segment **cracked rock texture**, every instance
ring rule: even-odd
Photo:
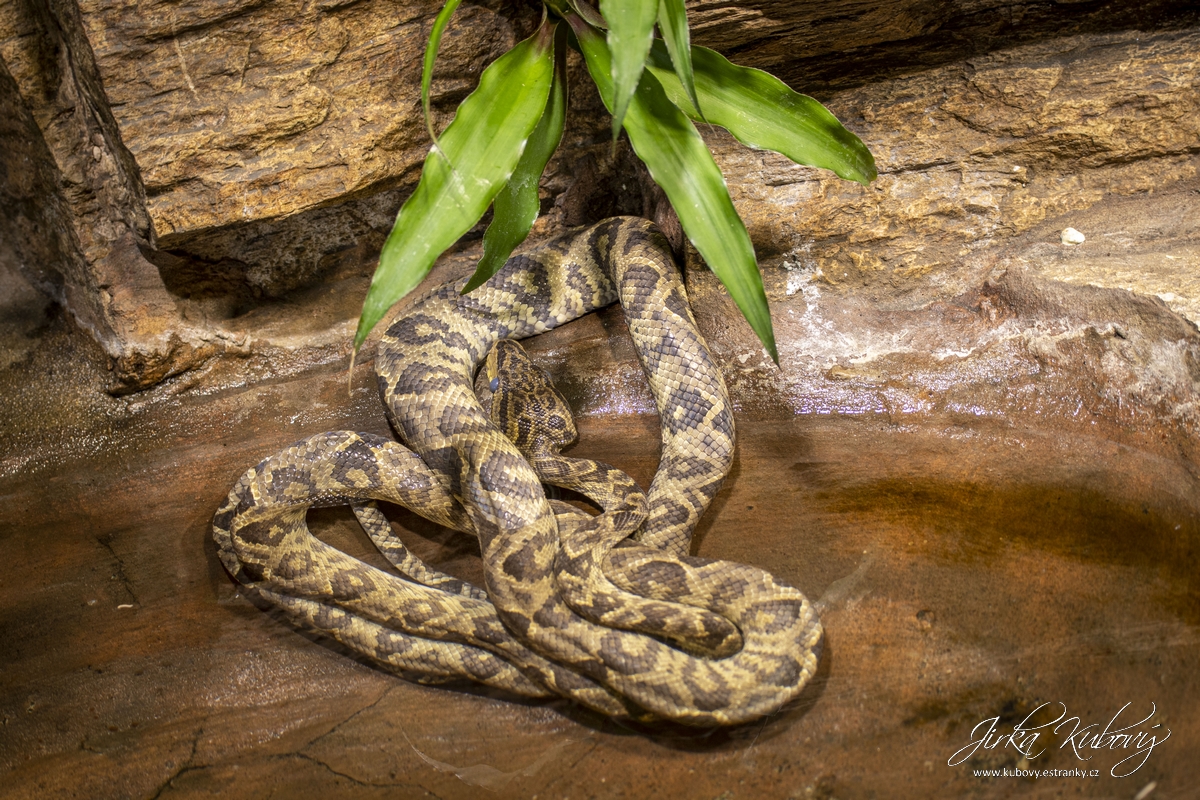
[[[6,206],[4,223],[20,246],[7,258],[91,331],[114,362],[110,391],[136,391],[225,355],[238,359],[269,350],[282,372],[309,363],[313,345],[326,357],[345,354],[345,323],[358,309],[359,289],[429,146],[418,103],[419,63],[438,3],[382,0],[256,2],[5,0],[0,5],[0,58],[13,79],[3,95],[26,131],[6,170],[38,173],[45,189]],[[849,282],[861,292],[903,294],[918,302],[977,279],[983,267],[965,257],[984,245],[1106,196],[1154,191],[1195,173],[1197,10],[1187,2],[928,2],[732,3],[703,1],[688,5],[696,40],[750,66],[764,67],[824,100],[872,146],[883,175],[869,192],[814,176],[779,159],[734,149],[720,135],[710,134],[761,253],[818,265],[826,282]],[[600,103],[575,62],[572,124],[544,183],[542,234],[616,213],[651,213],[659,203],[626,148],[611,149]],[[443,128],[488,61],[529,33],[538,20],[534,6],[513,0],[464,4],[443,43],[432,89],[435,124]],[[36,245],[18,232],[36,224],[47,233]],[[289,314],[300,295],[322,310]],[[315,316],[321,320],[289,330],[285,320]],[[1169,289],[1183,305],[1192,296]]]
[[[370,339],[346,385],[349,342],[376,255],[428,145],[417,102],[418,63],[438,3],[368,1],[0,0],[0,564],[0,798],[343,797],[684,797],[1193,796],[1200,734],[1200,468],[1200,11],[1187,2],[1014,2],[1010,0],[688,3],[696,41],[815,93],[874,151],[881,177],[865,188],[704,131],[757,247],[779,342],[780,367],[771,364],[624,144],[613,149],[601,105],[573,62],[572,122],[544,181],[535,241],[618,212],[656,217],[680,252],[694,308],[732,391],[740,430],[735,468],[697,534],[696,554],[762,565],[819,601],[827,634],[819,674],[796,703],[768,720],[728,732],[622,727],[561,704],[527,704],[473,690],[419,687],[376,670],[254,608],[219,567],[208,532],[212,514],[243,470],[298,438],[329,429],[388,432],[372,373]],[[529,342],[577,411],[582,441],[574,453],[616,463],[645,485],[657,466],[657,418],[618,309],[608,309]],[[1044,703],[1102,727],[1122,708],[1172,733],[1129,779],[1110,776],[1117,754],[1097,750],[1087,763],[1059,744],[1026,764],[1011,747],[981,750],[957,767],[947,763],[988,717],[1010,727]],[[434,77],[435,119],[443,127],[485,64],[537,24],[532,5],[489,0],[460,8]],[[390,508],[396,528],[422,557],[465,579],[482,579],[475,544]],[[347,509],[312,512],[309,525],[328,542],[381,566]],[[467,273],[481,253],[477,229],[436,266],[431,283]],[[1097,779],[976,778],[973,769],[1099,769]],[[1068,226],[1085,234],[1078,246],[1061,242]]]

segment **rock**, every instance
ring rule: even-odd
[[[233,257],[247,264],[246,284],[271,297],[311,282],[325,255],[389,231],[402,196],[379,191],[413,184],[430,143],[419,105],[420,67],[428,32],[439,6],[426,2],[245,2],[223,5],[217,14],[203,2],[182,8],[161,2],[148,15],[142,6],[96,0],[79,5],[111,103],[117,106],[123,136],[140,167],[160,246],[211,261]],[[437,127],[446,127],[456,105],[474,86],[482,69],[529,31],[532,8],[512,20],[483,5],[466,5],[457,13],[442,43],[431,93]],[[265,231],[258,223],[350,201],[334,218],[316,213]],[[352,202],[366,195],[377,196],[370,203]]]
[[[293,337],[274,323],[255,335],[239,317],[298,291],[364,277],[428,148],[417,100],[418,67],[435,6],[414,2],[238,2],[210,10],[204,2],[137,4],[59,1],[40,17],[17,3],[0,10],[0,50],[66,181],[71,188],[80,262],[62,282],[61,297],[114,357],[117,390],[143,387],[251,340],[288,351]],[[853,219],[855,241],[896,241],[888,231],[945,229],[936,236],[960,239],[957,250],[1057,212],[1041,188],[1060,172],[1057,155],[1072,153],[1141,187],[1157,185],[1158,154],[1185,155],[1194,117],[1187,26],[1197,21],[1190,4],[1160,0],[1131,9],[1057,3],[1033,9],[992,0],[932,11],[920,2],[836,5],[695,3],[690,10],[696,42],[717,46],[745,64],[769,68],[822,96],[874,149],[885,169],[869,209],[852,187],[809,181],[780,161],[775,196],[818,185],[823,199],[793,225],[753,228],[758,251],[769,257],[797,246],[779,239],[781,229],[810,230],[814,259],[831,258],[826,280],[878,273],[943,276],[927,249],[865,253],[839,244]],[[600,104],[574,61],[573,125],[544,185],[549,213],[534,235],[616,213],[651,213],[662,206],[630,157],[608,146]],[[435,124],[443,127],[487,61],[529,32],[537,20],[531,6],[496,1],[460,8],[443,46],[433,86]],[[129,308],[108,305],[99,289],[107,274],[131,275],[148,302]],[[738,152],[721,160],[735,185],[762,173],[758,155]],[[148,257],[96,270],[124,230]],[[1118,87],[1140,85],[1120,64],[1143,64],[1140,75],[1162,68],[1164,84],[1131,97]],[[941,84],[960,87],[923,118],[918,100]],[[1134,46],[1122,31],[1134,22],[1162,29]],[[1079,184],[1073,208],[1085,207],[1098,197],[1095,186]],[[1064,54],[1062,42],[1070,40],[1087,54]],[[1132,62],[1104,56],[1110,43]],[[938,186],[959,175],[962,185],[950,192]],[[79,51],[52,71],[44,66]],[[878,79],[898,72],[885,91]],[[754,215],[746,194],[736,199]],[[1086,182],[1099,171],[1071,177]]]
[[[1199,18],[1194,5],[1173,0],[1154,0],[1140,4],[1059,2],[1030,4],[991,0],[962,0],[933,4],[918,0],[811,3],[766,0],[750,3],[704,0],[688,4],[696,43],[720,50],[736,62],[767,70],[799,89],[825,100],[837,91],[961,62],[989,53],[1065,37],[1137,30],[1179,30],[1195,27]]]
[[[1012,269],[980,295],[977,308],[935,308],[919,320],[931,341],[966,327],[1004,342],[985,357],[926,355],[922,348],[834,375],[839,395],[818,381],[792,388],[811,402],[800,414],[754,403],[744,380],[737,384],[739,446],[735,469],[700,528],[695,554],[758,564],[818,600],[826,633],[819,674],[795,704],[753,726],[717,731],[613,724],[563,704],[531,704],[466,688],[420,686],[371,668],[252,606],[221,569],[208,532],[213,512],[243,470],[300,437],[325,430],[389,431],[367,363],[350,377],[331,363],[270,381],[221,386],[210,376],[173,395],[107,396],[103,354],[61,318],[49,321],[20,369],[0,369],[1,560],[18,565],[0,584],[0,762],[7,796],[15,799],[265,795],[476,798],[483,787],[503,797],[557,796],[582,790],[637,798],[652,784],[671,796],[719,797],[730,784],[749,797],[803,796],[810,785],[834,795],[970,796],[981,785],[973,770],[992,767],[990,752],[956,769],[945,764],[978,723],[1000,714],[1015,721],[1049,701],[1101,728],[1126,702],[1172,710],[1163,725],[1187,742],[1198,707],[1193,675],[1200,648],[1200,608],[1195,585],[1200,537],[1195,426],[1184,413],[1171,423],[1171,396],[1182,397],[1181,374],[1137,391],[1160,391],[1161,406],[1119,384],[1122,369],[1146,379],[1171,360],[1156,352],[1171,341],[1195,342],[1197,333],[1160,304],[1118,291],[1034,281]],[[657,465],[657,419],[637,411],[645,380],[613,381],[611,372],[587,373],[596,402],[584,409],[577,455],[605,459],[646,485]],[[636,370],[615,310],[536,339],[539,358]],[[481,579],[475,543],[391,508],[397,531],[422,559],[460,578]],[[323,541],[379,565],[348,509],[323,509],[308,516]],[[1193,757],[1186,747],[1161,747],[1150,762],[1166,793],[1187,794]],[[1106,772],[1119,755],[1103,749],[1089,763]]]
[[[39,129],[21,98],[15,82],[0,59],[0,176],[0,210],[0,267],[3,271],[5,291],[0,292],[5,304],[4,320],[15,322],[22,316],[28,317],[23,326],[27,331],[37,328],[49,297],[65,302],[63,271],[82,264],[69,211],[57,189],[57,174]],[[35,285],[46,299],[33,295]]]
[[[427,145],[416,109],[415,63],[437,5],[367,0],[81,3],[0,5],[0,562],[13,566],[0,584],[0,781],[12,798],[225,795],[479,797],[480,787],[507,796],[659,794],[703,797],[964,796],[997,790],[972,770],[1013,766],[1015,754],[982,753],[960,768],[946,765],[983,719],[1017,720],[1047,701],[1099,728],[1129,701],[1141,718],[1155,702],[1176,742],[1196,741],[1200,526],[1200,161],[1196,107],[1200,21],[1192,4],[917,2],[691,4],[697,39],[815,90],[877,154],[881,178],[865,189],[704,131],[758,248],[782,357],[773,366],[719,284],[674,229],[693,306],[731,388],[740,433],[735,468],[697,532],[695,554],[761,565],[816,599],[827,631],[819,674],[795,705],[744,730],[625,729],[563,705],[530,705],[468,689],[421,687],[368,667],[251,606],[221,569],[211,545],[211,515],[243,470],[296,439],[328,429],[389,433],[372,374],[370,339],[349,376],[343,365],[374,257]],[[658,423],[619,310],[609,308],[528,343],[576,408],[582,440],[572,454],[606,459],[646,485],[657,469]],[[573,59],[573,122],[546,179],[535,240],[616,212],[673,219],[626,147],[610,145],[607,122]],[[527,6],[492,2],[465,7],[435,85],[439,125],[472,83],[480,63],[536,23]],[[392,508],[395,527],[422,558],[463,579],[482,579],[475,544]],[[1172,744],[1155,749],[1147,765],[1164,797],[1193,791],[1190,749]],[[309,521],[326,542],[379,565],[348,510],[319,509]],[[436,265],[430,283],[466,274],[481,253],[477,230]],[[1062,247],[1065,227],[1088,231],[1087,247]],[[1115,754],[1097,750],[1087,768],[1110,769]]]
[[[747,150],[722,133],[707,134],[763,261],[820,271],[819,282],[892,304],[916,305],[963,291],[991,268],[991,248],[1070,211],[1086,209],[1112,197],[1128,197],[1188,185],[1200,169],[1193,145],[1200,137],[1197,55],[1200,32],[1146,34],[1133,32],[1093,38],[1066,38],[1022,47],[841,93],[829,101],[830,109],[872,147],[881,176],[868,189],[789,162],[781,156]]]
[[[1073,228],[1069,227],[1062,230],[1060,237],[1062,244],[1067,245],[1075,245],[1082,244],[1086,239],[1085,235]]]
[[[427,145],[416,99],[424,37],[435,10],[422,3],[233,4],[214,13],[202,4],[138,6],[62,1],[45,7],[12,3],[0,8],[0,55],[15,77],[16,91],[6,89],[6,102],[26,105],[45,142],[43,181],[58,185],[69,223],[59,236],[74,250],[70,258],[39,259],[31,249],[19,262],[55,264],[56,273],[40,280],[97,337],[114,363],[112,391],[141,389],[237,348],[237,336],[211,318],[214,294],[271,298],[313,283],[314,275],[336,273],[329,258],[365,241],[376,252],[402,198],[379,190],[414,178]],[[484,7],[467,7],[445,41],[434,91],[439,124],[444,126],[454,105],[471,89],[483,65],[515,42],[511,24]],[[216,293],[210,276],[200,289],[174,281],[190,262],[238,266]],[[317,208],[312,216],[257,232],[257,222]],[[196,239],[183,263],[152,251],[177,247],[185,234]],[[333,201],[343,207],[323,226],[319,207]],[[174,274],[159,272],[161,262],[175,268]]]
[[[0,67],[0,102],[24,130],[21,143],[5,155],[6,168],[14,170],[19,202],[4,208],[5,227],[13,231],[13,244],[6,254],[34,283],[69,308],[79,324],[92,333],[113,362],[111,390],[118,393],[141,389],[202,363],[222,349],[219,334],[184,324],[157,270],[141,253],[154,245],[154,236],[137,165],[121,140],[74,3],[68,1],[28,5],[13,3],[0,7],[0,34],[6,34]]]

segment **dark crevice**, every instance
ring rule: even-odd
[[[147,26],[148,30],[141,38],[145,43],[176,38],[188,34],[198,33],[209,30],[237,17],[243,16],[247,12],[266,4],[269,0],[252,0],[252,2],[230,3],[223,11],[192,20],[179,22],[177,14],[173,13],[170,24],[165,25],[149,22]]]
[[[1070,146],[1074,140],[1067,139],[1060,147],[1051,146],[1044,142],[1033,145],[996,148],[989,154],[995,159],[1007,156],[1019,157],[1028,168],[1042,168],[1051,163],[1069,161],[1075,164],[1076,168],[1092,170],[1118,166],[1125,166],[1154,160],[1186,158],[1200,153],[1200,144],[1172,151],[1151,151],[1117,154],[1098,152],[1083,154],[1080,148]],[[903,168],[899,172],[913,171],[914,168]],[[1181,174],[1179,180],[1187,176]]]
[[[1054,2],[1036,2],[952,16],[929,32],[912,38],[766,64],[756,54],[764,45],[761,39],[723,52],[732,62],[764,67],[796,89],[825,101],[839,92],[972,59],[999,50],[1073,36],[1107,34],[1137,30],[1155,33],[1182,30],[1200,25],[1200,6],[1179,0],[1156,0],[1135,4],[1112,1],[1065,5]],[[787,37],[784,31],[771,38]]]
[[[350,774],[338,770],[324,761],[320,759],[302,752],[297,752],[284,757],[295,757],[303,759],[319,766],[331,774],[349,781],[357,786],[373,788],[418,788],[430,796],[436,798],[437,796],[424,787],[407,782],[395,781],[377,782],[365,781]]]
[[[384,689],[375,700],[359,708],[329,729],[318,735],[295,751],[297,755],[301,755],[307,758],[314,758],[305,754],[304,750],[314,745],[322,739],[333,734],[363,713],[374,708],[391,693],[396,686],[392,685]]]
[[[961,162],[956,159],[949,159],[945,160],[938,160],[926,162],[920,162],[913,164],[900,166],[890,169],[883,169],[879,170],[879,175],[898,175],[916,172],[921,172],[933,169],[952,167],[961,167]]]
[[[150,800],[157,800],[164,792],[170,788],[174,781],[186,773],[198,769],[206,768],[192,765],[198,750],[199,739],[203,734],[205,728],[201,727],[194,734],[189,755],[175,770],[170,776],[159,785],[151,796]]]
[[[384,786],[397,786],[402,784],[376,784],[364,781],[350,774],[339,771],[320,759],[302,752],[294,752],[293,756],[306,760],[318,765],[330,773],[334,775],[350,781],[355,785],[367,787]]]
[[[116,552],[111,543],[112,536],[108,536],[96,539],[97,543],[106,549],[116,564],[116,572],[114,577],[118,580],[133,604],[139,604],[139,601],[130,581],[125,572],[124,564],[122,559]]]

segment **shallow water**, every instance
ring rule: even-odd
[[[387,431],[365,370],[348,400],[343,373],[331,368],[275,383],[196,394],[107,414],[79,413],[40,442],[10,440],[0,492],[3,506],[0,662],[0,782],[7,797],[174,797],[214,792],[248,794],[474,797],[481,786],[507,797],[636,797],[654,793],[696,797],[1037,796],[1063,793],[1130,797],[1152,780],[1164,797],[1189,793],[1190,744],[1200,740],[1200,693],[1193,667],[1200,656],[1200,589],[1196,586],[1200,496],[1188,461],[1056,423],[1042,428],[957,416],[831,415],[740,419],[736,468],[698,532],[695,553],[761,565],[804,591],[821,606],[826,635],[819,675],[794,704],[762,722],[718,733],[663,727],[633,731],[560,704],[525,704],[475,691],[420,687],[370,668],[264,614],[241,597],[216,560],[207,530],[211,515],[238,475],[263,456],[304,435],[332,428]],[[1149,714],[1171,734],[1128,779],[1108,775],[1118,755],[1107,749],[1083,763],[1060,732],[1042,739],[1054,745],[1031,761],[1009,746],[981,749],[962,765],[947,765],[978,723],[994,716],[1010,728],[1044,702],[1101,727],[1121,710],[1133,722]],[[593,415],[581,418],[579,454],[615,463],[646,484],[657,463],[657,422],[651,415]],[[481,575],[473,543],[392,510],[420,555],[470,579]],[[313,512],[310,523],[327,540],[370,559],[369,546],[347,511]],[[1100,769],[1098,778],[978,778],[972,769]]]

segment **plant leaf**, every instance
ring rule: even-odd
[[[483,238],[484,255],[462,292],[466,294],[483,284],[502,267],[514,249],[524,241],[537,217],[540,206],[538,187],[545,167],[560,142],[564,128],[567,99],[566,52],[562,42],[556,46],[556,67],[545,109],[540,121],[534,130],[512,176],[496,196],[493,204],[494,216]]]
[[[424,118],[432,141],[437,147],[438,141],[433,125],[430,107],[430,89],[433,69],[442,34],[461,0],[447,0],[434,22],[424,56],[421,83],[421,101]]]
[[[842,177],[865,185],[878,176],[873,156],[859,138],[845,128],[826,108],[813,98],[795,92],[773,76],[760,70],[736,66],[712,50],[695,46],[691,48],[696,90],[703,107],[705,120],[725,128],[746,146],[779,152],[797,163],[829,169]],[[655,40],[646,66],[661,83],[671,101],[694,119],[700,119],[696,109],[672,67],[672,55],[664,42]]]
[[[484,70],[477,88],[462,102],[453,121],[442,134],[440,147],[427,156],[417,188],[401,207],[394,226],[385,243],[363,307],[354,341],[356,350],[389,307],[417,286],[440,255],[477,222],[512,173],[532,132],[542,115],[554,72],[553,41],[554,24],[546,21],[532,37],[521,42]]]
[[[703,140],[687,117],[669,100],[657,79],[647,71],[630,101],[625,126],[635,153],[643,160],[654,180],[664,189],[687,235],[730,294],[773,360],[779,363],[768,306],[750,237],[730,198],[726,184]],[[590,72],[607,107],[612,108],[614,93],[608,51],[600,35],[573,15],[569,20],[578,40]]]
[[[677,77],[688,96],[694,109],[698,109],[703,120],[703,112],[697,95],[694,81],[689,31],[684,0],[660,0],[658,14],[658,27],[666,46]]]
[[[586,0],[567,0],[568,7],[573,10],[589,24],[595,27],[603,30],[607,30],[607,23],[597,10]]]
[[[611,57],[611,79],[614,86],[613,105],[609,107],[613,118],[613,139],[619,135],[630,100],[637,88],[653,38],[653,30],[658,14],[658,0],[600,0],[600,10],[608,24],[607,42]]]

